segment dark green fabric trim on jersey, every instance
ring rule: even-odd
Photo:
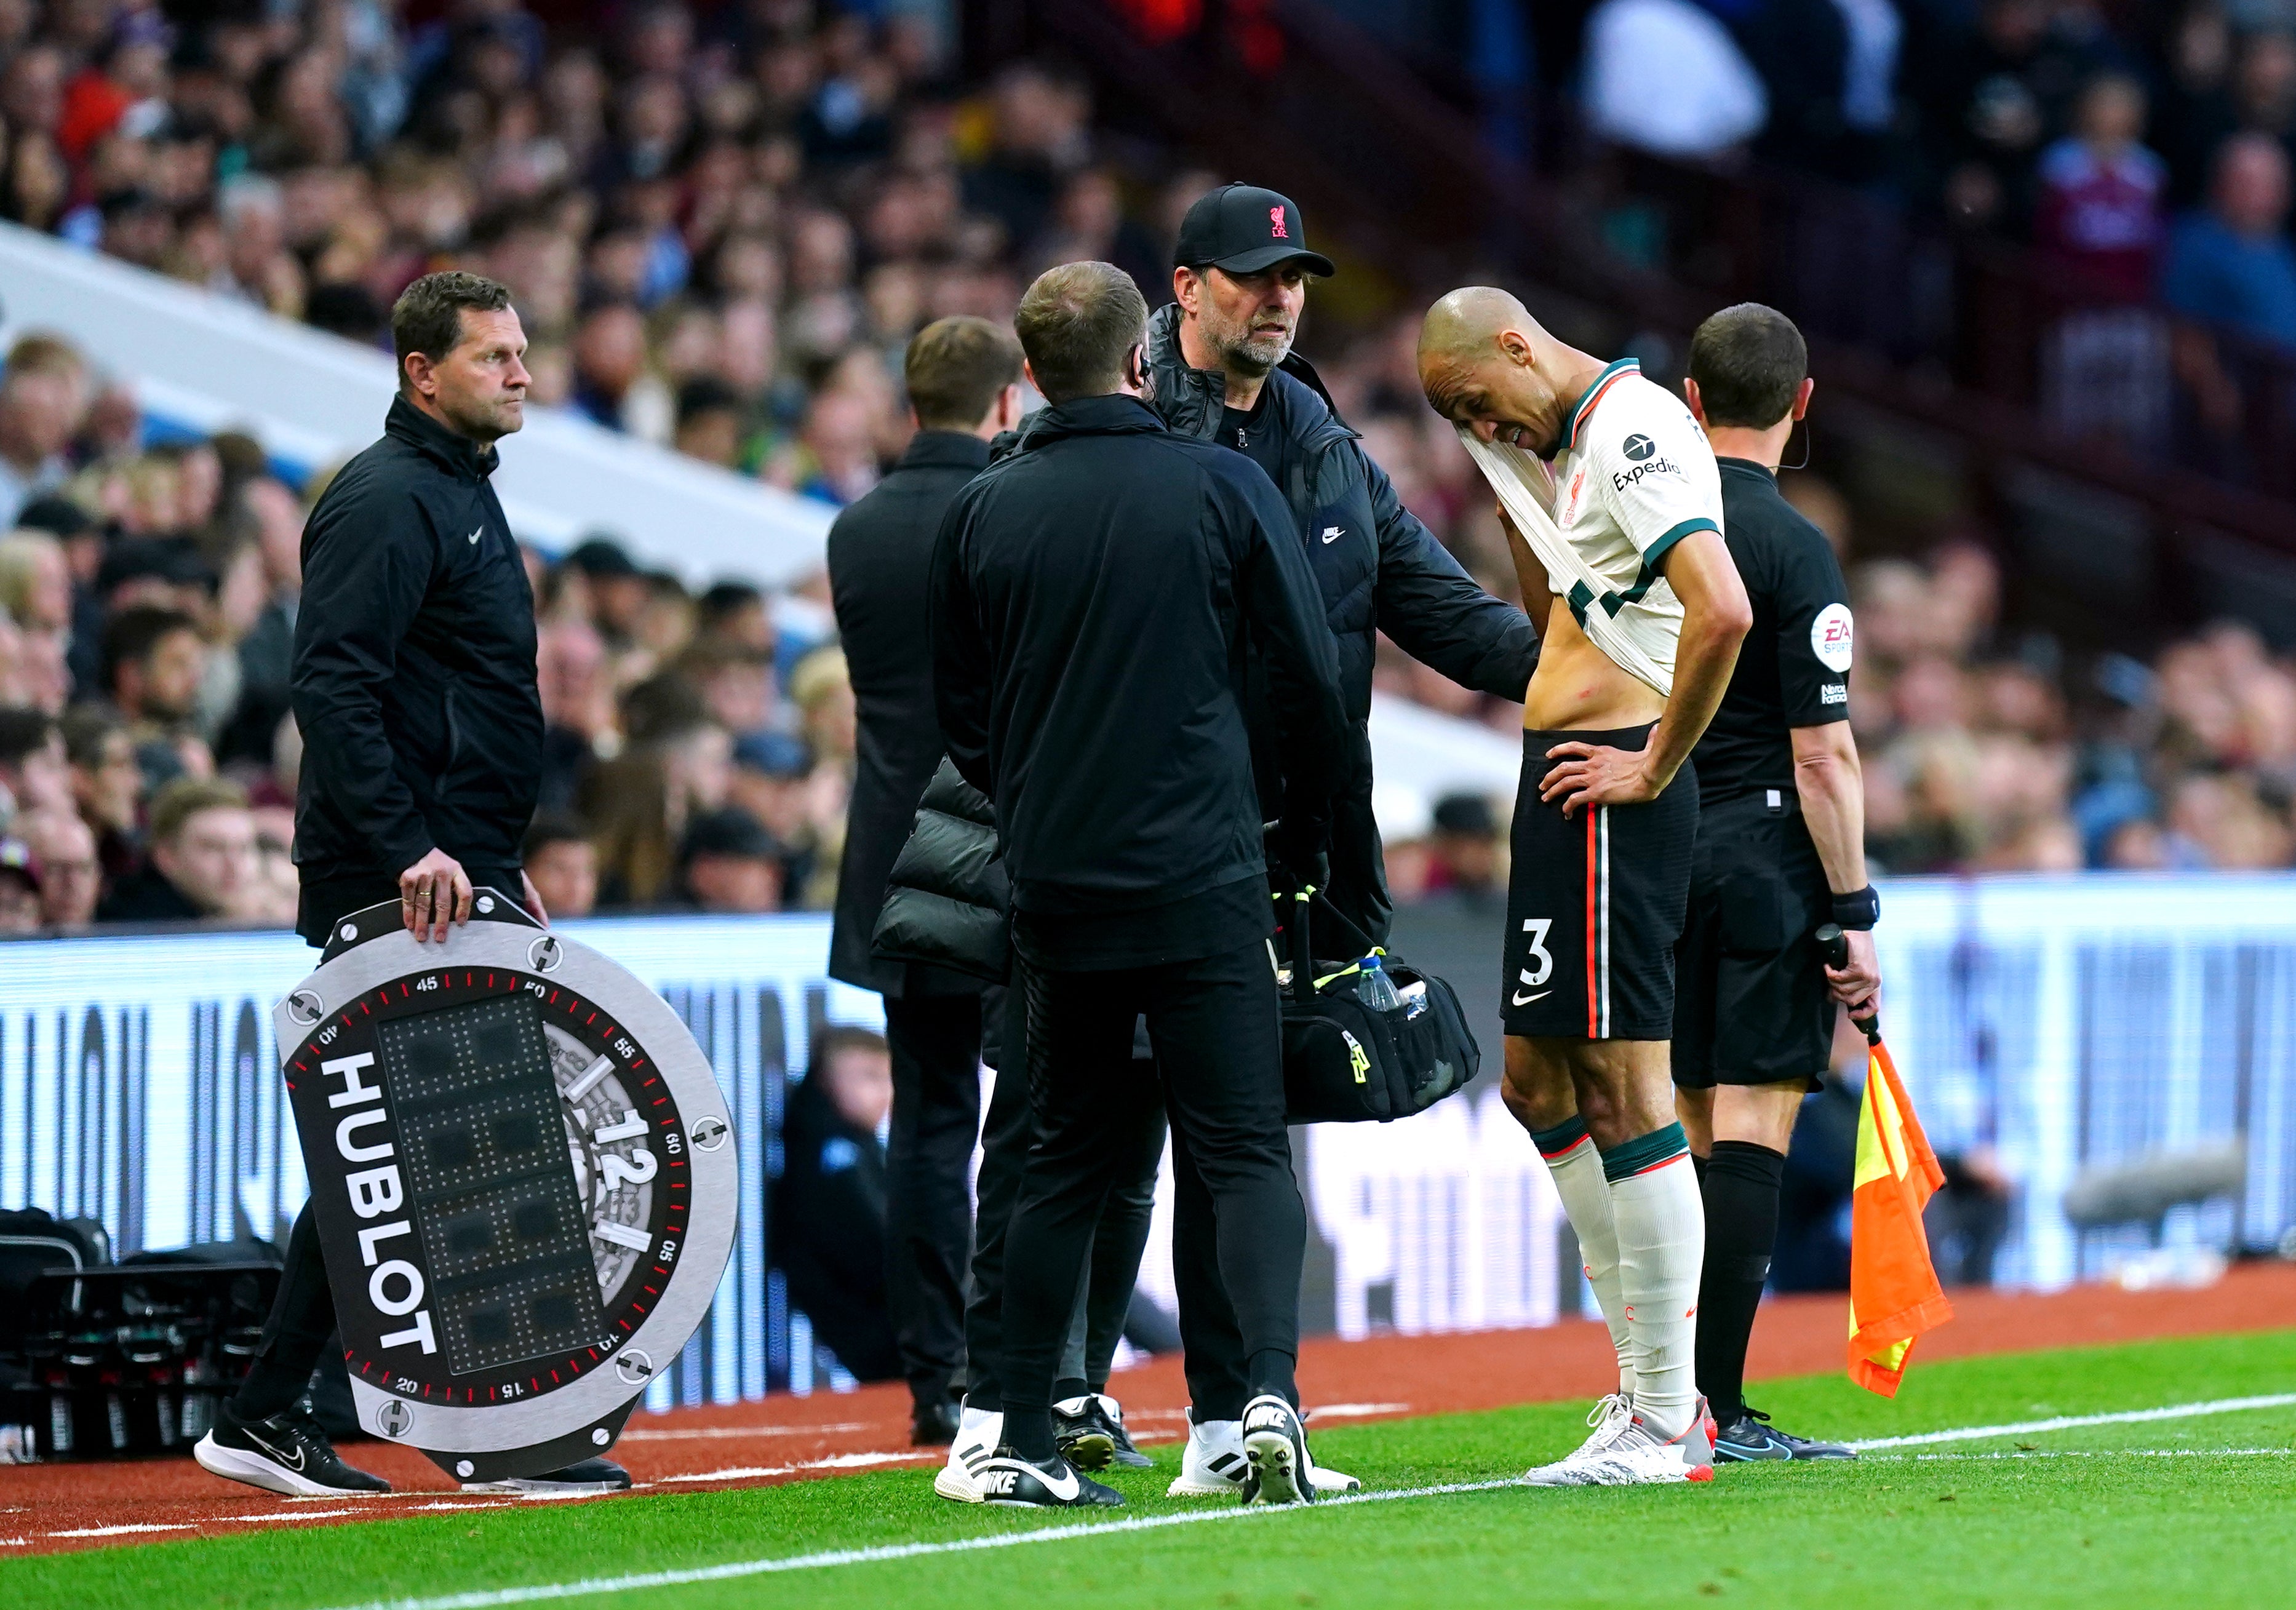
[[[1639,374],[1639,361],[1633,358],[1620,358],[1605,366],[1575,402],[1567,419],[1563,438],[1563,450],[1576,450],[1580,430],[1584,423],[1583,413],[1608,383],[1619,374],[1630,372]]]
[[[1705,530],[1720,534],[1720,527],[1710,518],[1697,517],[1677,524],[1661,536],[1646,553],[1636,583],[1623,595],[1606,591],[1599,596],[1593,593],[1583,581],[1575,583],[1566,597],[1576,619],[1584,628],[1587,608],[1599,599],[1606,612],[1614,619],[1628,605],[1641,602],[1661,577],[1656,563],[1680,540],[1695,530]]]
[[[1606,1181],[1614,1182],[1646,1171],[1688,1152],[1686,1136],[1678,1121],[1643,1137],[1629,1141],[1602,1154]]]
[[[1699,530],[1708,530],[1721,535],[1721,527],[1712,519],[1706,517],[1693,517],[1669,529],[1644,552],[1642,578],[1629,596],[1629,601],[1638,601],[1656,578],[1658,564],[1673,546],[1688,535]]]

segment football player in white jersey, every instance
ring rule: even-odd
[[[1448,293],[1426,316],[1417,357],[1429,404],[1455,424],[1499,496],[1526,606],[1542,631],[1542,651],[1525,701],[1525,755],[1514,818],[1505,975],[1505,1099],[1548,1162],[1620,1356],[1620,1392],[1597,1407],[1595,1434],[1575,1454],[1526,1475],[1535,1484],[1616,1484],[1710,1479],[1712,1431],[1694,1380],[1694,1322],[1703,1244],[1702,1203],[1672,1095],[1673,948],[1683,925],[1699,793],[1687,760],[1726,689],[1751,608],[1723,538],[1718,470],[1704,437],[1682,403],[1626,360],[1609,364],[1554,340],[1509,292],[1479,286]]]

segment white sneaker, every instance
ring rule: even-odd
[[[946,1466],[934,1476],[934,1490],[939,1495],[954,1501],[977,1503],[984,1501],[974,1476],[996,1452],[1002,1438],[1003,1413],[981,1410],[968,1406],[963,1409],[957,1436],[953,1440]]]
[[[1168,1497],[1233,1497],[1242,1493],[1249,1470],[1240,1420],[1195,1422],[1192,1412],[1181,1473],[1168,1487]],[[1363,1483],[1352,1475],[1324,1466],[1315,1461],[1310,1451],[1308,1483],[1318,1497],[1360,1491]]]
[[[1609,1447],[1578,1466],[1571,1485],[1624,1485],[1712,1481],[1714,1474],[1713,1456],[1706,1408],[1702,1399],[1689,1425],[1673,1437],[1665,1437],[1636,1415]]]
[[[1598,1401],[1586,1417],[1592,1433],[1580,1446],[1562,1459],[1528,1470],[1521,1479],[1527,1484],[1545,1486],[1587,1485],[1586,1466],[1606,1452],[1628,1429],[1632,1420],[1632,1401],[1621,1394],[1611,1393]]]
[[[1241,1420],[1196,1421],[1190,1409],[1188,1433],[1180,1474],[1168,1487],[1168,1497],[1232,1497],[1240,1492],[1249,1467],[1243,1449]]]

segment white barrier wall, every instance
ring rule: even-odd
[[[2019,1187],[1998,1278],[2047,1288],[2100,1274],[2120,1238],[2075,1233],[2057,1204],[2082,1165],[2245,1133],[2250,1169],[2241,1200],[2171,1215],[2169,1240],[2266,1250],[2296,1222],[2296,877],[2090,876],[1900,882],[1884,891],[1885,1030],[1939,1151],[1991,1147]],[[267,1008],[310,968],[312,953],[291,934],[201,934],[0,943],[0,1204],[100,1216],[123,1252],[252,1233],[280,1240],[305,1194],[299,1153],[282,1120]],[[1545,1324],[1577,1304],[1560,1208],[1534,1153],[1496,1099],[1494,1045],[1478,1088],[1415,1119],[1387,1126],[1323,1126],[1307,1131],[1302,1163],[1312,1220],[1329,1261],[1332,1323],[1341,1335]],[[823,1023],[882,1023],[877,998],[825,980],[826,917],[603,919],[565,926],[658,987],[693,1028],[734,1104],[743,1147],[742,1231],[710,1320],[649,1401],[731,1401],[812,1379],[814,1359],[766,1266],[766,1182],[778,1169],[782,1096]],[[1168,1207],[1161,1199],[1144,1282],[1169,1301]]]

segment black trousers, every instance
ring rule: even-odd
[[[1028,981],[1030,1094],[1035,1131],[1006,1242],[1003,1393],[1008,1413],[1039,1409],[1048,1403],[1065,1332],[1128,1117],[1137,1112],[1132,1041],[1136,1016],[1145,1014],[1170,1125],[1187,1146],[1212,1203],[1218,1276],[1231,1301],[1247,1358],[1265,1352],[1297,1357],[1298,1291],[1307,1228],[1285,1130],[1277,995],[1264,942],[1257,941],[1224,954],[1167,965],[1081,973],[1031,972]]]
[[[1250,1396],[1247,1370],[1249,1354],[1237,1315],[1220,1275],[1215,1203],[1183,1132],[1176,1125],[1172,1134],[1175,1190],[1172,1252],[1185,1375],[1194,1415],[1199,1421],[1239,1420]]]
[[[1016,984],[996,993],[992,1011],[1001,1013],[999,1064],[981,1137],[982,1158],[975,1184],[977,1212],[970,1294],[965,1310],[967,1407],[993,1413],[1002,1409],[1005,1248],[1032,1132],[1026,1065],[1027,994],[1016,961]],[[1078,1378],[1096,1388],[1106,1381],[1117,1342],[1122,1335],[1150,1227],[1166,1128],[1161,1089],[1152,1068],[1140,1067],[1136,1057],[1133,1111],[1119,1117],[1118,1149],[1109,1161],[1110,1190],[1094,1232],[1083,1302],[1074,1306],[1055,1378]]]
[[[967,1173],[980,1121],[980,1085],[982,1001],[978,992],[884,999],[894,1086],[887,1161],[886,1294],[903,1374],[919,1406],[945,1398],[964,1359],[964,1277],[972,1227]]]
[[[282,1277],[248,1374],[232,1401],[232,1411],[242,1420],[264,1419],[293,1405],[308,1390],[313,1371],[337,1323],[312,1206],[308,1202],[296,1219],[287,1244]]]

